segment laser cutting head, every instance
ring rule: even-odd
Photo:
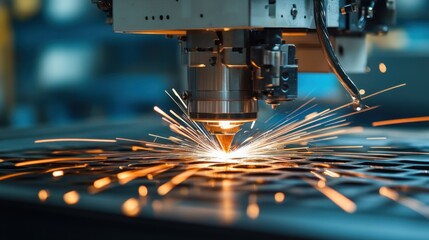
[[[297,68],[295,56],[295,46],[282,43],[281,30],[256,30],[224,30],[188,31],[186,38],[182,38],[183,46],[183,54],[187,69],[189,90],[185,93],[190,117],[195,121],[202,122],[210,133],[216,136],[223,150],[228,152],[234,136],[239,130],[241,125],[247,122],[256,121],[258,109],[257,101],[264,98],[266,103],[274,106],[282,102],[294,99],[297,94]]]
[[[188,80],[188,90],[185,95],[188,105],[189,116],[194,120],[203,123],[207,130],[212,134],[216,136],[223,150],[228,152],[234,136],[239,130],[242,124],[256,120],[257,116],[257,100],[253,98],[253,88],[251,78],[251,71],[248,65],[247,44],[246,38],[249,37],[245,31],[199,31],[188,31],[186,38],[182,39],[182,49],[185,66],[187,70]]]
[[[366,72],[366,60],[365,34],[371,32],[379,35],[388,31],[388,25],[395,23],[395,0],[370,0],[352,1],[347,5],[342,5],[344,1],[336,0],[305,0],[301,1],[283,0],[191,0],[183,1],[161,0],[91,0],[108,14],[108,22],[113,23],[115,32],[130,33],[178,35],[188,82],[188,90],[184,94],[190,117],[194,120],[203,123],[208,131],[217,137],[224,151],[228,151],[234,135],[244,123],[254,121],[257,117],[258,108],[257,101],[263,100],[274,108],[281,103],[297,98],[298,58],[300,63],[300,71],[313,72],[334,72],[343,86],[349,93],[357,110],[361,108],[359,90],[345,72]]]

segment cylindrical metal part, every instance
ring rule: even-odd
[[[281,62],[281,52],[279,47],[278,46],[276,50],[264,50],[263,55],[263,63],[266,65],[270,65],[274,67],[271,70],[272,77],[271,78],[272,81],[269,87],[278,86],[280,85],[280,67],[282,63]]]
[[[257,117],[257,100],[253,99],[253,91],[251,75],[251,70],[247,64],[248,60],[247,51],[245,46],[247,34],[244,30],[222,32],[196,31],[188,32],[187,48],[188,60],[188,80],[190,96],[188,100],[188,108],[190,117],[195,120],[204,122],[223,121],[246,122],[255,120]]]
[[[189,84],[191,91],[191,99],[189,102],[189,112],[192,119],[199,120],[230,120],[255,119],[257,110],[257,102],[252,99],[252,88],[250,72],[248,68],[229,68],[219,61],[214,66],[198,67],[189,69]]]

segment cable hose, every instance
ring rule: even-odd
[[[362,110],[365,106],[361,104],[361,98],[359,90],[355,84],[344,70],[338,59],[335,54],[334,49],[330,41],[326,21],[326,15],[324,3],[324,0],[314,0],[314,12],[316,29],[318,38],[320,43],[325,57],[331,69],[334,73],[341,84],[346,90],[352,98],[352,105],[354,109],[358,111]]]

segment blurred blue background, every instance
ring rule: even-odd
[[[88,0],[0,0],[0,127],[28,127],[42,125],[60,125],[97,120],[112,121],[136,118],[151,110],[154,104],[166,106],[171,103],[163,91],[174,87],[182,90],[183,84],[179,80],[177,40],[154,35],[134,35],[113,33],[111,25],[104,24],[105,14],[100,11]],[[407,117],[429,115],[429,81],[427,72],[429,62],[429,1],[421,0],[397,0],[398,15],[397,26],[385,37],[368,36],[369,57],[367,74],[355,74],[351,76],[367,94],[401,83],[407,83],[407,87],[379,96],[366,102],[370,105],[383,105],[383,109],[376,114],[382,114],[384,119],[396,117]],[[301,73],[299,81],[299,97],[316,96],[322,104],[343,103],[347,98],[346,94],[332,74],[307,74]],[[387,71],[383,74],[379,69],[380,62],[386,65]]]

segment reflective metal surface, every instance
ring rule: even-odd
[[[213,31],[189,31],[186,41],[187,45],[186,49],[188,58],[188,64],[189,68],[188,73],[189,91],[188,107],[189,113],[192,118],[198,121],[215,120],[234,120],[251,121],[256,118],[257,108],[257,103],[253,96],[253,92],[251,76],[251,71],[247,64],[248,59],[246,41],[248,32],[238,30],[223,32],[219,35]]]
[[[287,159],[258,159],[241,162],[208,162],[197,159],[168,159],[158,160],[142,159],[138,149],[134,152],[131,144],[119,144],[67,143],[63,144],[55,143],[35,145],[27,138],[8,138],[11,145],[27,141],[26,150],[1,151],[0,173],[3,178],[0,182],[0,199],[38,203],[46,209],[64,206],[62,219],[51,218],[52,224],[73,216],[67,209],[77,212],[84,211],[95,215],[110,214],[120,220],[124,216],[134,216],[132,222],[126,224],[132,229],[142,229],[146,225],[139,219],[148,219],[166,234],[174,226],[182,226],[180,231],[175,230],[170,233],[180,238],[189,225],[189,231],[194,231],[196,223],[203,229],[218,227],[220,232],[234,229],[244,234],[252,232],[269,236],[315,239],[426,239],[429,227],[427,211],[429,202],[428,195],[429,158],[423,153],[429,150],[427,132],[421,131],[368,130],[361,134],[343,138],[341,144],[364,144],[376,151],[384,151],[378,146],[391,146],[395,151],[409,153],[398,157],[393,156],[382,159],[337,157],[322,158],[315,156],[308,159],[301,158]],[[86,134],[103,137],[120,133],[137,139],[142,125],[123,128],[128,125],[83,131],[78,129],[70,131],[82,136]],[[117,182],[115,175],[121,171],[153,169],[152,175],[143,175],[125,184]],[[333,202],[327,189],[340,193],[352,202]],[[45,164],[21,166],[16,164],[44,158],[57,160]],[[317,186],[319,178],[312,171],[319,173],[327,180],[327,186]],[[171,167],[164,171],[154,171],[159,164]],[[20,173],[24,175],[4,179],[10,173]],[[356,150],[355,154],[365,154],[364,150]],[[174,188],[169,185],[176,176]],[[206,232],[198,232],[202,238]],[[86,221],[87,217],[83,216],[80,221]],[[64,162],[57,159],[69,159]],[[333,140],[332,144],[339,143]]]

